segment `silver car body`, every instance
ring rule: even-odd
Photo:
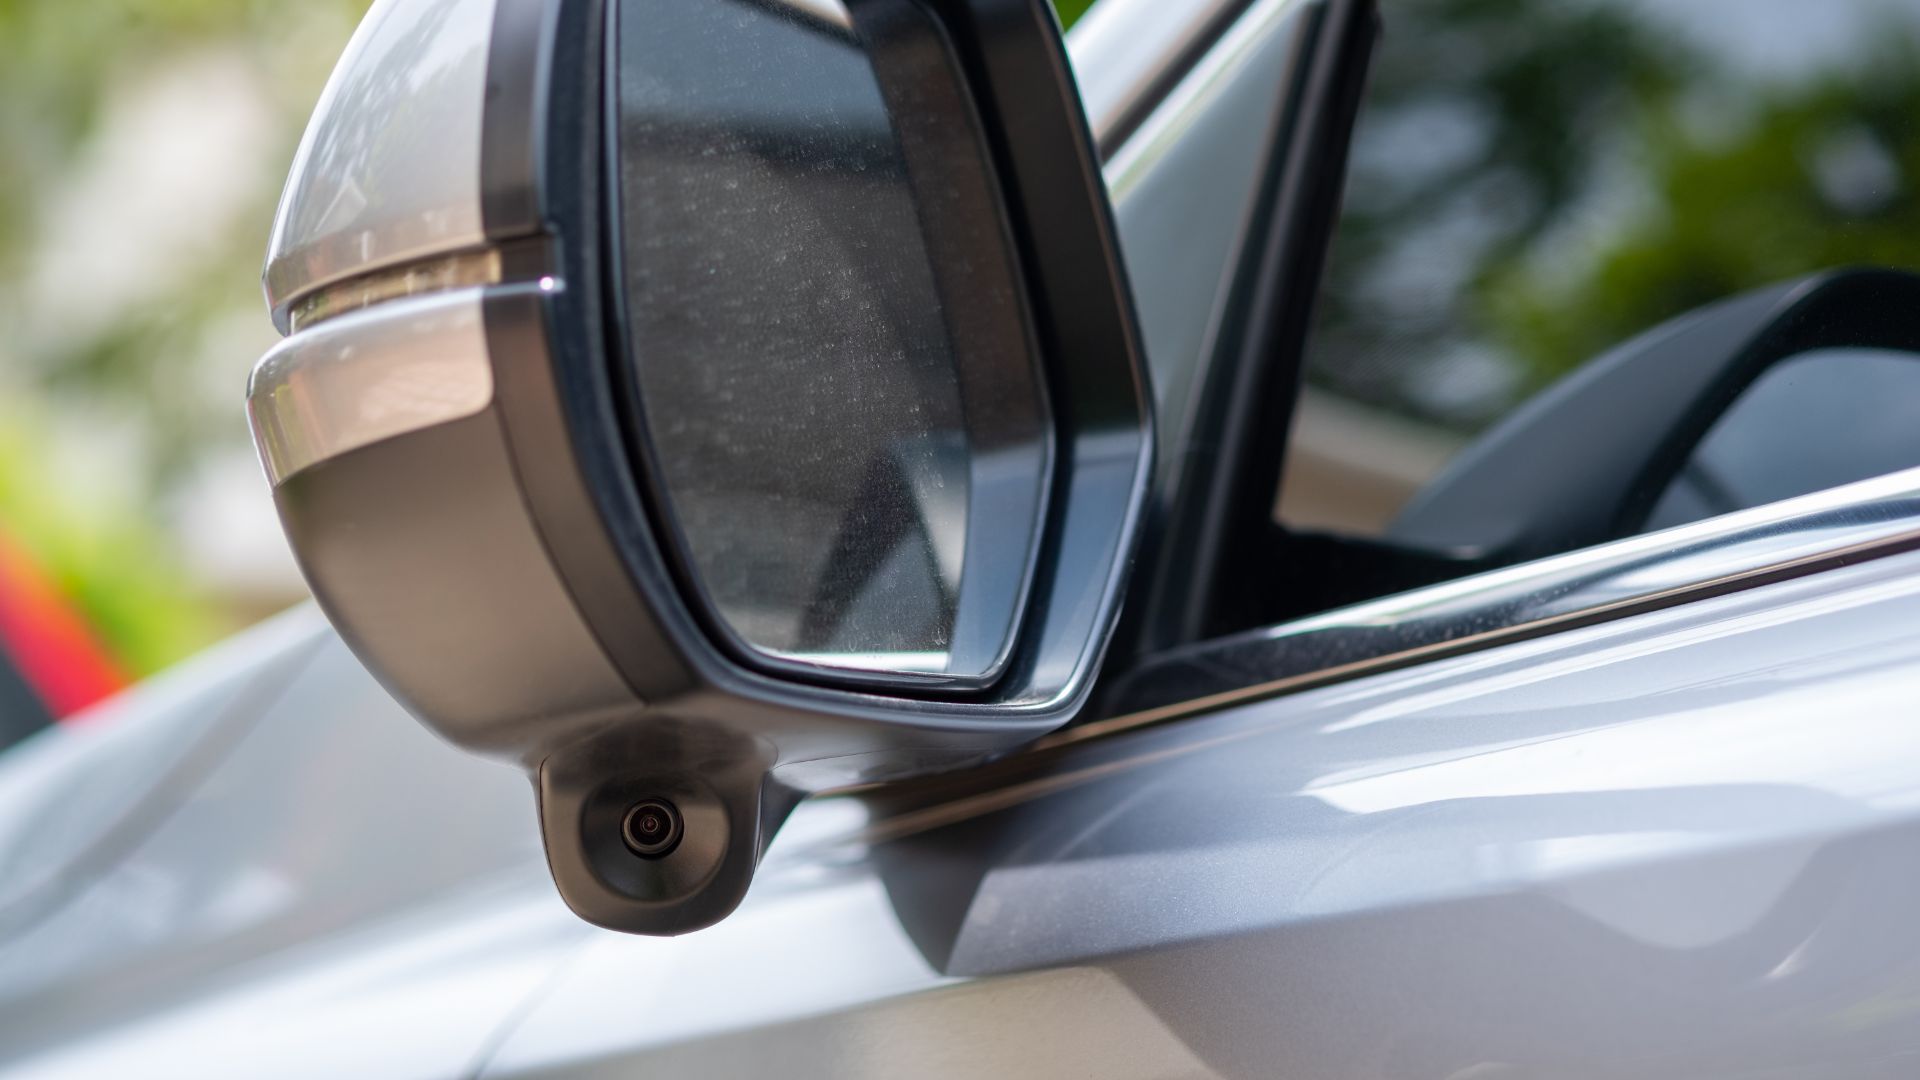
[[[588,927],[563,907],[546,875],[528,786],[514,770],[453,752],[409,720],[310,608],[292,612],[0,760],[0,1076],[616,1076],[1875,1077],[1920,1074],[1920,607],[1920,478],[1908,475],[1427,592],[1376,620],[1608,565],[1607,587],[1574,618],[1545,606],[1475,645],[1296,688],[1290,682],[1082,728],[907,806],[840,795],[804,804],[777,840],[743,908],[719,926],[681,939],[634,938]],[[1110,150],[1109,176],[1165,416],[1180,416],[1253,181],[1262,130],[1285,84],[1295,3],[1161,5],[1157,0],[1106,0],[1071,43],[1093,117],[1130,133]],[[1210,44],[1177,83],[1154,78],[1197,40]]]

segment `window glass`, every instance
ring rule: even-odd
[[[1920,465],[1920,425],[1913,422],[1920,399],[1920,354],[1882,349],[1826,348],[1788,358],[1764,371],[1716,421],[1654,504],[1646,528],[1659,529]]]
[[[764,660],[872,678],[914,676],[942,682],[994,678],[1010,652],[1043,512],[1051,429],[1010,251],[976,223],[1000,212],[936,24],[908,12],[883,20],[829,0],[782,4],[624,0],[619,9],[619,226],[626,352],[636,380],[650,466],[698,595],[736,643]]]
[[[1304,390],[1280,498],[1279,519],[1293,527],[1376,536],[1461,447],[1528,397],[1607,348],[1675,315],[1757,286],[1841,265],[1920,267],[1920,0],[1382,0],[1385,29],[1353,145],[1345,202],[1307,355]]]

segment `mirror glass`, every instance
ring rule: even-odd
[[[915,3],[872,0],[847,8],[832,0],[621,0],[616,9],[617,75],[616,185],[623,350],[634,393],[637,448],[696,594],[722,635],[760,661],[861,677],[978,685],[994,677],[1007,660],[1040,532],[1051,456],[1051,426],[1007,226],[977,123],[945,41]]]
[[[1920,465],[1920,424],[1914,423],[1914,403],[1920,402],[1920,354],[1885,349],[1831,348],[1802,352],[1768,368],[1720,416],[1661,495],[1648,519],[1647,529],[1666,528]]]

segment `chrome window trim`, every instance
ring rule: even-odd
[[[1115,700],[1117,716],[1063,731],[1053,742],[1078,740],[1427,661],[1777,582],[1920,547],[1920,467],[1755,508],[1434,585],[1270,627],[1191,645],[1153,657],[1129,673]]]

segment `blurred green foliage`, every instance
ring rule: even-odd
[[[1653,109],[1638,119],[1643,161],[1658,211],[1644,214],[1586,252],[1582,272],[1563,281],[1535,272],[1524,257],[1504,260],[1488,267],[1478,301],[1499,338],[1526,363],[1531,386],[1552,380],[1612,344],[1678,313],[1753,287],[1828,267],[1848,265],[1920,266],[1920,195],[1904,177],[1920,177],[1920,50],[1902,27],[1889,27],[1849,66],[1786,90],[1756,91],[1745,103],[1750,116],[1733,132],[1697,130]]]
[[[1356,139],[1354,160],[1309,359],[1309,378],[1342,393],[1440,424],[1472,430],[1614,343],[1690,309],[1751,287],[1841,264],[1920,266],[1920,66],[1915,3],[1796,6],[1794,0],[1752,0],[1752,19],[1833,18],[1859,32],[1804,72],[1738,63],[1711,39],[1675,33],[1674,11],[1611,0],[1384,0],[1385,31]],[[1481,389],[1468,393],[1454,377],[1475,367]]]
[[[120,508],[74,498],[37,466],[49,435],[44,427],[18,415],[0,414],[0,521],[59,591],[80,608],[124,671],[148,674],[178,659],[182,652],[210,641],[226,627],[177,567],[165,561],[165,544],[147,520]]]
[[[1094,0],[1054,0],[1054,6],[1057,14],[1063,26],[1070,27],[1092,6]]]
[[[195,469],[244,447],[247,433],[238,400],[246,371],[268,332],[257,283],[260,259],[278,185],[313,101],[367,0],[85,0],[0,0],[0,329],[0,527],[27,549],[82,612],[126,670],[142,675],[176,659],[259,612],[224,610],[187,568],[168,528],[181,490]],[[203,170],[213,194],[179,210],[198,219],[154,222],[162,251],[137,229],[127,236],[87,226],[124,217],[149,180],[140,170],[170,144],[219,152],[184,167]],[[197,100],[226,116],[229,139],[196,143]],[[137,124],[147,116],[172,118],[179,130],[140,132]],[[116,265],[140,268],[137,288],[111,280]]]
[[[295,4],[272,0],[88,0],[84,3],[51,3],[46,0],[0,0],[0,150],[0,262],[19,258],[27,238],[22,232],[42,194],[70,168],[76,147],[97,124],[101,103],[120,77],[171,57],[223,46],[274,54],[260,58],[274,63],[281,77],[268,80],[268,89],[311,102],[344,39],[336,35],[312,42],[311,50],[285,48],[288,30],[314,30],[319,22],[289,17],[315,0]],[[320,0],[348,17],[363,11],[369,0]]]

